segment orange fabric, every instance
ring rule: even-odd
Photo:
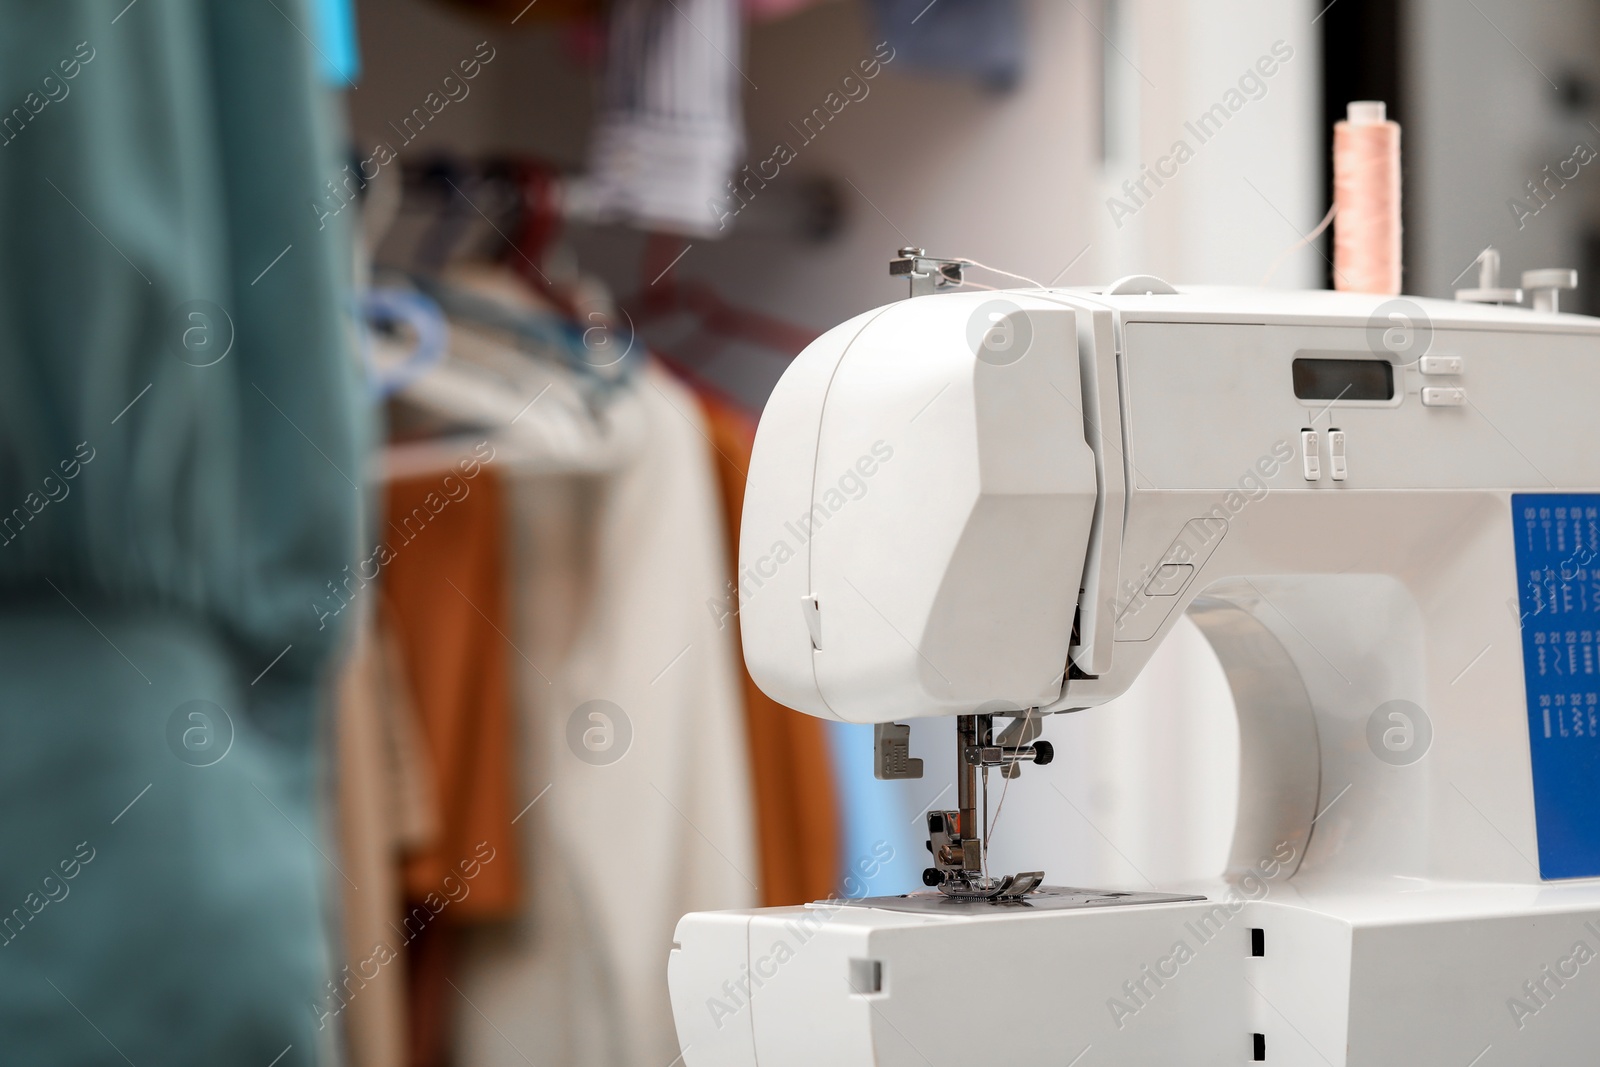
[[[764,906],[794,905],[821,899],[836,891],[839,884],[839,812],[822,720],[785,708],[762,693],[743,666],[742,650],[740,661],[755,802],[762,902]],[[729,575],[737,583],[737,549],[746,478],[754,437],[754,424],[733,406],[702,392],[699,397],[717,455],[715,461],[724,503],[730,553]],[[737,645],[739,638],[736,616],[728,618]]]
[[[452,923],[510,918],[521,908],[521,883],[514,829],[515,761],[506,568],[503,529],[505,510],[503,491],[493,472],[485,469],[469,480],[453,474],[426,475],[389,484],[388,519],[382,532],[393,557],[383,566],[383,580],[410,691],[426,743],[439,807],[438,833],[431,845],[407,855],[403,873],[407,900],[430,903],[429,911]]]

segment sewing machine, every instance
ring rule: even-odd
[[[751,675],[774,700],[813,715],[874,726],[879,777],[916,776],[905,719],[956,716],[956,806],[927,813],[930,860],[922,893],[683,917],[667,969],[685,1067],[820,1065],[1381,1064],[1593,1063],[1600,1050],[1600,452],[1600,321],[1554,310],[1571,272],[1532,272],[1533,309],[1491,281],[1456,302],[1334,293],[1181,288],[1140,276],[1100,289],[952,292],[881,307],[830,330],[792,363],[763,413],[751,466],[741,536],[741,632]],[[989,871],[985,842],[994,784],[1051,759],[1040,721],[1122,695],[1185,613],[1203,630],[1228,675],[1240,724],[1240,800],[1228,871],[1212,883],[1144,894],[1052,885],[1045,871]],[[906,250],[898,264],[917,292],[957,287],[962,267]]]

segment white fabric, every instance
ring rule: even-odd
[[[685,911],[755,906],[757,868],[746,740],[731,631],[718,631],[705,602],[721,594],[727,571],[718,492],[698,405],[683,386],[652,365],[636,381],[645,440],[631,462],[607,476],[521,476],[513,482],[513,571],[517,585],[516,664],[527,722],[526,801],[551,788],[519,821],[530,869],[528,915],[509,932],[486,932],[465,948],[457,1057],[465,1067],[524,1067],[529,1062],[577,1067],[666,1067],[678,1054],[666,982],[666,962],[676,921]],[[579,705],[599,697],[622,707],[634,731],[627,754],[607,767],[586,764],[567,746],[568,719]]]

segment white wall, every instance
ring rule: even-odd
[[[1593,218],[1600,201],[1600,159],[1581,168],[1578,176],[1520,228],[1506,201],[1528,195],[1524,183],[1542,177],[1543,167],[1568,159],[1579,141],[1600,151],[1600,133],[1585,118],[1558,107],[1556,88],[1571,71],[1583,75],[1594,92],[1594,56],[1600,44],[1600,14],[1591,3],[1562,2],[1530,4],[1516,0],[1475,0],[1476,11],[1453,0],[1413,0],[1403,43],[1407,53],[1408,128],[1403,132],[1403,156],[1411,176],[1408,245],[1412,268],[1405,291],[1447,297],[1455,287],[1476,286],[1476,271],[1451,284],[1486,244],[1502,250],[1502,285],[1517,286],[1522,270],[1553,266],[1578,267],[1582,222]],[[1585,287],[1600,282],[1579,277]]]
[[[1247,0],[1188,0],[1184,2],[1129,2],[1127,43],[1117,42],[1127,61],[1113,52],[1108,65],[1117,98],[1136,98],[1140,123],[1136,159],[1130,146],[1107,164],[1102,196],[1120,195],[1123,181],[1138,178],[1141,164],[1153,167],[1182,139],[1196,154],[1119,230],[1110,225],[1110,211],[1096,213],[1108,245],[1105,256],[1106,273],[1153,272],[1175,281],[1258,285],[1274,258],[1317,224],[1327,207],[1317,201],[1326,131],[1320,130],[1320,48],[1312,4],[1297,2],[1260,3]],[[1317,252],[1309,248],[1285,260],[1271,281],[1277,287],[1307,287],[1321,277]],[[1204,142],[1191,129],[1206,110],[1223,100],[1244,105]],[[1273,74],[1229,99],[1263,56]],[[1291,58],[1282,63],[1271,56],[1274,44]]]

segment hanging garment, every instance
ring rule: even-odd
[[[347,320],[349,241],[337,226],[319,230],[308,205],[338,168],[313,52],[295,27],[310,19],[302,0],[277,4],[10,4],[0,54],[0,529],[0,1010],[0,1059],[26,1064],[310,1065],[332,1042],[314,1012],[329,966],[321,887],[338,878],[312,807],[322,685],[344,628],[319,625],[311,602],[355,555],[362,501],[357,481],[367,438]]]
[[[732,632],[745,707],[758,842],[763,906],[785,906],[823,899],[839,890],[841,846],[838,802],[824,721],[785,707],[765,696],[743,667],[737,619],[737,550],[730,551],[726,572],[730,580],[721,596],[706,605],[719,626]],[[730,404],[702,391],[699,397],[707,425],[723,503],[726,544],[736,547],[755,428],[753,422]]]
[[[444,880],[484,846],[495,855],[471,881],[470,892],[449,903],[451,918],[502,918],[512,913],[520,902],[520,869],[510,821],[515,813],[509,656],[516,653],[507,645],[507,578],[503,533],[505,506],[497,474],[477,459],[470,461],[481,468],[470,478],[462,471],[420,476],[388,485],[387,525],[380,532],[393,555],[381,574],[408,687],[420,720],[437,793],[440,825],[432,846],[407,856],[404,887],[411,902],[443,894]]]
[[[647,420],[639,390],[623,388],[643,363],[643,345],[630,333],[577,345],[594,363],[586,364],[556,334],[553,311],[519,278],[502,267],[453,267],[446,279],[431,286],[451,311],[448,358],[409,381],[396,393],[412,421],[427,421],[437,436],[391,444],[384,454],[388,470],[448,467],[483,441],[493,447],[495,468],[506,475],[615,472],[644,447]],[[378,344],[374,361],[383,366],[393,363]]]
[[[443,1064],[457,1001],[449,986],[454,941],[464,926],[513,917],[522,904],[522,874],[513,821],[518,811],[509,655],[508,581],[504,545],[505,504],[499,480],[491,468],[493,447],[487,446],[447,470],[389,483],[387,520],[374,550],[406,679],[421,725],[438,804],[438,832],[428,846],[407,856],[403,870],[406,907],[395,931],[396,950],[407,957],[412,993],[410,1005],[412,1064]]]
[[[522,477],[513,487],[517,645],[528,655],[515,661],[528,727],[524,747],[527,810],[517,827],[532,858],[524,916],[506,930],[479,933],[463,943],[461,998],[472,1006],[459,1017],[458,1061],[480,1067],[524,1067],[528,1060],[574,1067],[663,1067],[679,1056],[666,981],[666,962],[676,922],[688,910],[752,907],[759,899],[746,736],[731,632],[716,627],[706,603],[721,594],[727,578],[719,499],[703,422],[693,395],[655,366],[647,366],[631,388],[638,391],[643,446],[610,475]]]
[[[870,0],[879,33],[890,42],[899,62],[937,74],[975,78],[993,90],[1008,91],[1016,87],[1023,74],[1025,56],[1023,14],[1018,0]]]
[[[431,847],[437,839],[437,799],[423,753],[424,745],[404,676],[400,652],[385,611],[372,609],[357,628],[355,646],[340,677],[335,732],[337,810],[341,866],[351,881],[342,883],[342,958],[334,961],[341,986],[349,982],[340,1014],[349,1067],[403,1067],[407,1062],[407,958],[396,949],[402,913],[401,857]]]
[[[312,0],[314,27],[312,34],[321,63],[321,73],[326,83],[336,88],[354,88],[361,71],[354,0]]]
[[[643,228],[703,237],[721,236],[718,211],[709,204],[721,201],[743,151],[741,92],[746,80],[741,72],[743,41],[738,0],[618,0],[611,9],[602,106],[590,144],[588,175],[572,184],[567,193],[569,212],[576,217],[629,223]]]

